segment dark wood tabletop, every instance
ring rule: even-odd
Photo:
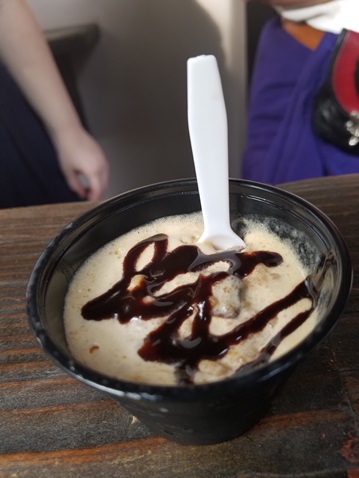
[[[348,246],[354,266],[354,285],[346,309],[333,332],[296,370],[274,401],[269,413],[254,428],[235,440],[211,446],[183,446],[157,437],[113,400],[69,377],[45,357],[30,331],[26,314],[25,291],[32,267],[49,240],[74,218],[92,207],[94,203],[67,204],[0,210],[0,283],[0,477],[18,478],[95,477],[165,478],[178,477],[212,478],[265,477],[359,477],[359,274],[359,174],[289,183],[281,187],[310,201],[328,215],[339,228]]]

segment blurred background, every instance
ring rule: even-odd
[[[247,92],[257,37],[262,23],[270,12],[252,10],[241,0],[60,0],[28,0],[47,37],[63,77],[86,126],[102,146],[111,164],[111,177],[107,197],[144,185],[165,180],[194,177],[194,170],[187,126],[187,104],[186,63],[188,58],[202,54],[215,54],[219,63],[227,108],[229,133],[230,176],[240,177],[240,160],[244,145]]]

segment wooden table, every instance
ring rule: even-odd
[[[50,238],[75,217],[94,205],[89,203],[34,207],[0,211],[0,238],[1,244],[0,267],[1,295],[0,326],[0,477],[18,478],[95,477],[141,477],[150,478],[193,477],[197,478],[248,477],[359,477],[359,294],[358,290],[359,248],[359,175],[287,183],[283,188],[296,193],[321,208],[339,227],[349,247],[355,270],[354,287],[345,312],[331,335],[297,369],[274,402],[269,414],[254,428],[239,438],[226,443],[208,446],[181,446],[155,436],[115,402],[69,377],[50,362],[43,354],[29,329],[25,307],[25,290],[30,272],[37,258]]]

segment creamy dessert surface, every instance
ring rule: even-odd
[[[123,276],[123,261],[130,249],[141,241],[157,234],[166,234],[168,238],[168,252],[186,244],[195,244],[202,233],[203,227],[200,213],[183,216],[175,216],[159,220],[123,235],[105,246],[86,261],[75,275],[68,291],[65,303],[64,316],[66,336],[70,350],[76,360],[87,367],[111,377],[133,382],[162,385],[173,385],[177,383],[176,364],[144,359],[138,353],[149,335],[166,321],[166,316],[144,320],[140,317],[134,317],[126,323],[122,323],[117,316],[100,320],[86,320],[82,315],[82,309],[85,304],[111,289]],[[213,286],[211,300],[212,316],[209,328],[210,334],[220,337],[231,332],[277,301],[288,295],[306,278],[308,271],[304,270],[291,246],[268,231],[262,224],[248,222],[244,239],[246,246],[245,253],[260,251],[270,251],[281,255],[284,261],[275,267],[259,264],[243,279],[230,275]],[[252,333],[246,338],[230,346],[221,357],[199,360],[197,369],[193,373],[193,383],[206,383],[229,377],[245,364],[256,360],[260,353],[292,318],[311,308],[311,299],[304,298],[282,311],[258,333]],[[198,272],[189,272],[181,274],[166,283],[145,300],[151,301],[178,288],[195,282],[200,274],[209,275],[222,271],[228,271],[229,263],[221,260]],[[306,338],[317,322],[315,309],[301,326],[280,342],[270,359],[277,358]],[[140,272],[153,258],[155,245],[151,244],[142,252],[135,269]],[[194,313],[183,322],[178,332],[180,340],[191,337]],[[143,279],[142,274],[134,274],[128,289],[131,294]],[[218,252],[209,244],[201,244],[199,249],[206,254],[214,254]]]

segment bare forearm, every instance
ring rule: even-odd
[[[3,61],[18,84],[29,102],[39,115],[52,138],[56,141],[58,135],[64,134],[67,129],[80,127],[79,119],[60,76],[53,58],[43,34],[25,0],[0,0],[0,54]]]

